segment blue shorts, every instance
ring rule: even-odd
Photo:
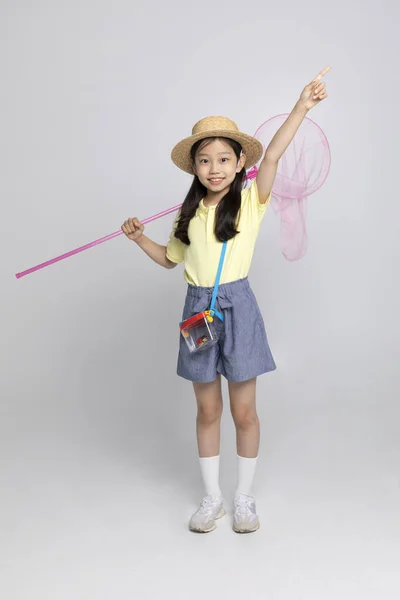
[[[178,375],[193,382],[213,382],[220,373],[228,380],[234,382],[245,381],[276,369],[275,363],[269,347],[263,319],[254,294],[251,289],[247,278],[230,283],[219,285],[216,307],[224,316],[223,322],[215,316],[214,321],[218,337],[218,342],[212,346],[202,351],[190,353],[185,341],[181,334],[177,371]],[[207,310],[210,306],[213,288],[193,286],[189,285],[183,312],[182,321],[200,312]]]

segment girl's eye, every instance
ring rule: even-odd
[[[200,163],[204,163],[204,164],[208,162],[207,159],[202,159],[201,158]]]
[[[229,159],[225,157],[225,158],[220,159],[224,162],[224,161],[228,161]]]

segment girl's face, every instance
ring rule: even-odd
[[[193,167],[194,172],[198,177],[201,183],[211,192],[219,193],[225,191],[235,179],[237,173],[241,171],[247,158],[243,154],[238,160],[232,147],[223,140],[217,139],[208,143],[197,150]]]

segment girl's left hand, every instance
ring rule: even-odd
[[[331,70],[330,65],[321,71],[313,81],[306,86],[302,92],[300,97],[299,102],[307,111],[314,107],[327,97],[326,88],[326,84],[320,80]]]

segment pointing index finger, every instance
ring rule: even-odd
[[[331,66],[327,66],[321,71],[320,72],[317,76],[313,81],[315,82],[319,81],[331,70]]]

